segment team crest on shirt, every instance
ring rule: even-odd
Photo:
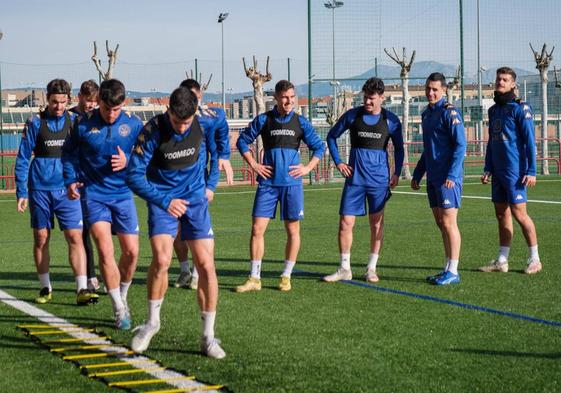
[[[131,130],[129,126],[126,124],[122,124],[121,126],[120,124],[118,131],[120,136],[125,137],[129,135]]]

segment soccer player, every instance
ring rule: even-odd
[[[83,115],[92,111],[97,105],[97,98],[99,90],[99,87],[96,82],[92,80],[89,80],[82,83],[78,95],[78,104],[74,107],[70,108],[69,111],[79,115]],[[100,287],[95,270],[95,264],[92,245],[90,237],[89,229],[86,224],[83,227],[82,236],[86,255],[87,267],[88,289],[93,292],[98,291]]]
[[[508,258],[513,235],[512,215],[519,224],[521,228],[529,249],[529,255],[524,272],[528,274],[538,273],[542,268],[538,252],[537,236],[535,226],[527,211],[526,205],[527,199],[526,187],[533,187],[536,182],[536,163],[533,119],[530,106],[521,100],[517,99],[514,91],[516,86],[516,73],[510,67],[502,67],[496,70],[496,77],[494,98],[495,104],[489,110],[489,138],[486,152],[484,172],[480,182],[487,184],[492,177],[492,200],[494,204],[499,230],[499,251],[497,256],[489,265],[479,268],[484,272],[508,272]]]
[[[212,131],[215,135],[215,139],[218,155],[218,165],[220,170],[224,170],[226,175],[227,184],[233,184],[233,172],[230,160],[230,152],[229,129],[224,110],[220,108],[210,108],[202,103],[203,92],[199,83],[193,79],[187,79],[181,82],[180,87],[184,87],[191,90],[196,96],[198,101],[198,107],[196,115],[212,125]],[[188,260],[188,244],[177,235],[174,242],[174,247],[180,266],[180,274],[175,283],[175,287],[186,287],[197,290],[199,276],[195,263],[191,273]]]
[[[304,211],[302,177],[307,175],[319,162],[325,151],[324,143],[307,120],[293,111],[295,100],[295,89],[291,82],[281,79],[275,86],[276,106],[271,110],[257,116],[240,135],[237,142],[237,147],[243,158],[258,176],[258,184],[253,207],[250,245],[251,271],[250,276],[244,284],[236,287],[236,292],[260,291],[261,287],[260,271],[265,246],[264,235],[268,224],[271,218],[275,218],[277,203],[280,203],[280,217],[283,221],[287,235],[284,270],[281,276],[278,288],[282,291],[291,291],[291,274],[296,261],[300,245],[300,221],[304,216]],[[257,163],[250,150],[250,145],[260,134],[262,138],[264,148],[263,163]],[[306,166],[301,163],[299,149],[302,140],[314,154]]]
[[[197,294],[202,317],[203,331],[200,342],[201,351],[207,356],[213,358],[222,358],[227,356],[214,335],[214,326],[218,296],[218,286],[214,262],[214,238],[208,206],[218,182],[219,175],[215,142],[211,122],[194,114],[197,109],[197,97],[188,88],[180,87],[171,93],[169,111],[155,117],[146,125],[141,133],[127,172],[127,182],[134,192],[147,201],[149,234],[152,251],[152,259],[148,274],[148,321],[134,329],[138,332],[131,341],[131,348],[137,352],[146,351],[153,336],[160,330],[160,311],[168,285],[168,270],[172,259],[174,238],[181,223],[181,237],[187,240],[200,276]],[[210,154],[210,166],[207,178],[205,171],[207,164],[207,154]]]
[[[72,127],[74,116],[65,110],[70,97],[71,87],[67,81],[60,79],[53,79],[47,86],[47,109],[28,120],[24,128],[21,142],[16,160],[15,170],[17,202],[17,211],[24,213],[29,203],[34,242],[33,253],[41,288],[39,296],[34,300],[41,305],[52,300],[52,288],[49,272],[50,257],[49,244],[51,230],[54,226],[54,215],[58,220],[59,226],[63,231],[69,250],[69,260],[76,280],[77,304],[83,305],[98,301],[98,295],[87,290],[86,264],[82,236],[82,214],[79,201],[68,200],[64,184],[61,157],[62,147]]]
[[[461,242],[461,237],[457,222],[457,216],[461,203],[461,198],[463,175],[463,163],[466,150],[466,142],[462,116],[458,110],[444,98],[447,86],[444,75],[440,73],[431,73],[425,82],[425,93],[429,104],[422,114],[423,143],[424,149],[412,176],[411,187],[415,190],[419,190],[421,179],[426,171],[427,179],[427,191],[429,203],[433,213],[436,224],[440,230],[444,245],[446,260],[444,270],[435,275],[427,277],[429,284],[442,285],[456,284],[460,282],[460,276],[458,270]]]
[[[375,270],[383,240],[384,207],[391,195],[390,188],[394,188],[398,183],[403,163],[404,154],[401,123],[396,115],[382,108],[385,86],[380,78],[369,78],[362,87],[363,97],[363,105],[346,112],[331,129],[327,137],[327,143],[330,153],[337,168],[346,179],[341,200],[340,211],[339,234],[338,239],[341,258],[341,267],[334,273],[324,277],[324,281],[329,282],[352,279],[350,255],[353,238],[353,228],[357,216],[364,216],[366,212],[365,202],[368,201],[370,230],[370,255],[365,277],[368,282],[375,283],[380,280]],[[348,129],[350,133],[351,145],[349,164],[343,162],[340,158],[336,141]],[[394,147],[394,170],[391,176],[388,160],[387,147],[390,138]]]
[[[142,127],[142,123],[138,117],[122,110],[125,100],[125,86],[115,78],[101,82],[98,97],[98,108],[80,118],[63,150],[64,178],[70,198],[83,200],[84,215],[97,248],[100,262],[100,267],[107,291],[111,299],[117,329],[128,330],[131,326],[131,317],[127,302],[127,295],[136,267],[139,249],[138,234],[139,230],[137,214],[132,194],[125,181],[126,173],[125,169],[137,137]],[[112,233],[116,233],[122,250],[118,267],[115,259]]]

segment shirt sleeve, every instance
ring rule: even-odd
[[[63,177],[65,186],[67,187],[71,184],[79,181],[80,168],[79,157],[80,135],[80,129],[78,117],[74,123],[69,136],[66,139],[63,146],[62,151],[61,159],[63,167]]]
[[[395,165],[394,173],[396,176],[400,176],[402,170],[404,159],[404,145],[402,131],[402,126],[401,122],[397,116],[393,116],[390,120],[390,137],[392,141],[394,148],[394,161]]]
[[[330,155],[336,166],[343,162],[342,161],[339,154],[338,147],[336,140],[347,130],[352,123],[356,117],[356,110],[351,109],[341,116],[341,117],[330,130],[326,138],[326,140]]]
[[[38,129],[33,123],[32,119],[28,119],[24,127],[22,133],[22,137],[16,158],[15,169],[16,193],[16,198],[28,198],[28,185],[29,169],[33,150],[35,146]]]
[[[218,158],[227,160],[230,159],[230,147],[229,128],[224,111],[220,110],[217,113],[216,123],[215,138],[217,150]]]
[[[412,179],[418,182],[420,182],[426,171],[425,152],[423,152],[420,157],[412,175]]]
[[[220,175],[218,167],[218,163],[219,155],[216,141],[219,139],[213,132],[205,132],[205,138],[206,152],[208,159],[208,163],[206,183],[206,188],[215,191],[217,187]]]
[[[453,148],[451,159],[450,167],[446,178],[455,182],[460,180],[463,176],[463,163],[465,158],[467,143],[466,144],[465,130],[461,113],[456,109],[446,110],[446,114],[452,142],[453,143],[452,150]]]
[[[530,106],[526,103],[521,103],[521,110],[518,111],[518,123],[519,138],[523,141],[526,161],[526,173],[523,175],[536,176],[536,150],[535,141],[534,124]]]
[[[257,117],[241,132],[239,136],[236,144],[237,148],[242,155],[250,150],[250,146],[255,140],[259,134],[262,128],[266,118],[266,114],[262,114]]]
[[[298,115],[300,124],[304,134],[303,136],[303,140],[311,151],[312,151],[314,156],[320,159],[322,158],[325,152],[325,145],[323,141],[319,136],[316,131],[308,120],[302,116]]]

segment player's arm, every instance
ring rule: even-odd
[[[522,179],[522,183],[530,187],[534,186],[536,182],[536,148],[535,143],[534,124],[530,106],[524,102],[518,112],[518,129],[520,134],[519,136],[524,143],[525,154],[526,158],[526,172]]]
[[[126,180],[127,185],[132,191],[143,199],[158,206],[167,211],[172,198],[167,195],[160,192],[149,182],[146,176],[147,169],[151,159],[158,144],[159,138],[159,132],[153,129],[154,126],[151,120],[144,128],[138,136],[135,148],[132,153],[127,167]]]
[[[217,111],[218,116],[216,122],[215,138],[218,154],[218,169],[225,172],[227,184],[233,184],[234,180],[234,175],[231,163],[230,162],[230,154],[231,150],[230,145],[229,128],[224,111],[222,110]]]
[[[236,145],[245,162],[259,175],[264,178],[269,178],[272,176],[273,166],[258,164],[250,150],[250,145],[254,142],[263,126],[266,119],[265,115],[263,113],[253,120],[239,135]]]
[[[467,145],[465,134],[465,130],[461,113],[456,109],[451,110],[447,110],[446,113],[449,128],[453,143],[453,150],[451,162],[447,177],[446,186],[448,188],[452,187],[454,183],[460,180],[463,176],[463,164],[465,157]]]
[[[420,182],[426,171],[426,169],[425,152],[423,151],[412,174],[411,187],[412,189],[416,190],[420,189]]]
[[[17,211],[22,212],[26,211],[28,200],[28,184],[29,168],[33,150],[35,146],[36,137],[38,128],[33,125],[32,119],[29,119],[24,126],[22,133],[22,137],[16,158],[15,169],[16,192],[17,204]]]
[[[206,154],[208,158],[207,174],[206,183],[206,189],[211,191],[213,194],[215,191],[219,180],[218,155],[218,151],[215,136],[213,132],[205,132],[205,142]]]
[[[297,178],[305,176],[315,168],[319,163],[325,152],[325,145],[323,141],[319,136],[309,121],[301,116],[297,115],[303,132],[303,140],[304,142],[312,153],[312,157],[306,165],[301,164],[289,166],[289,175],[294,178]]]
[[[77,199],[81,196],[78,190],[83,185],[80,181],[80,163],[79,159],[80,153],[80,121],[78,117],[74,122],[70,134],[66,139],[62,148],[62,154],[61,159],[63,167],[63,173],[64,183],[67,188],[68,195],[70,199]]]
[[[351,109],[344,114],[333,126],[328,133],[326,140],[330,155],[337,168],[344,177],[351,177],[353,170],[353,168],[341,160],[338,149],[337,140],[349,127],[355,119],[357,111],[356,109]]]
[[[390,120],[390,137],[392,141],[394,148],[394,172],[390,180],[390,187],[393,188],[398,185],[403,165],[404,159],[404,145],[402,133],[402,124],[397,116],[392,116]]]

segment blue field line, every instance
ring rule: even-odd
[[[365,288],[381,292],[404,296],[412,298],[430,301],[449,305],[466,309],[473,310],[506,317],[550,326],[561,327],[561,322],[555,321],[550,321],[522,314],[514,313],[466,303],[434,297],[432,296],[383,287],[376,285],[369,284],[365,282],[361,282],[349,280],[342,280],[341,283]],[[294,271],[301,274],[318,276],[321,274],[300,270],[294,269]]]

